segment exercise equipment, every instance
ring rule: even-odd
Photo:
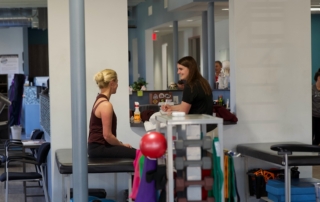
[[[214,198],[212,197],[208,197],[207,200],[193,201],[189,201],[185,198],[180,198],[179,197],[178,202],[215,202]]]
[[[181,157],[176,157],[175,162],[175,168],[178,170],[182,170],[184,167],[189,166],[199,167],[200,166],[204,169],[211,169],[212,163],[210,157],[204,157],[200,160],[198,160],[188,161],[183,159],[185,158]]]
[[[150,158],[158,158],[162,156],[166,151],[167,147],[167,143],[165,138],[164,135],[158,132],[148,132],[141,138],[140,145],[140,149],[143,155]]]
[[[212,189],[208,194],[209,196],[213,196],[215,199],[215,200],[220,202],[224,196],[223,194],[222,196],[221,190],[223,189],[224,177],[223,172],[221,168],[220,159],[220,154],[219,150],[221,146],[219,143],[219,138],[217,137],[215,137],[212,144],[212,161],[215,162],[213,165],[211,176],[213,176],[215,180],[214,179],[214,184]]]
[[[93,196],[88,196],[88,202],[116,202],[114,200],[110,199],[100,198]],[[70,202],[74,202],[74,200],[72,199],[70,199]]]
[[[211,149],[212,143],[212,138],[208,136],[204,136],[202,140],[179,140],[175,141],[175,148],[178,149],[185,149],[187,147],[201,147],[206,150]]]
[[[211,190],[213,183],[213,178],[211,177],[205,177],[204,180],[188,181],[187,181],[182,178],[177,178],[176,181],[176,190],[179,191],[184,191],[185,187],[187,187],[191,185],[199,185],[203,186],[206,190]]]
[[[150,171],[156,170],[157,166],[157,160],[149,159],[150,158],[145,158],[144,166],[143,168],[143,172],[140,183],[137,195],[135,201],[138,202],[147,202],[145,201],[152,202],[156,202],[157,200],[156,188],[155,184],[155,180],[149,181],[151,182],[147,182],[147,173]]]

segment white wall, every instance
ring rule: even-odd
[[[18,54],[19,58],[19,73],[23,73],[23,68],[22,64],[23,64],[22,54],[24,50],[23,43],[24,45],[23,34],[23,28],[21,27],[12,27],[10,28],[6,28],[0,29],[0,55],[7,54]]]
[[[245,143],[291,141],[296,141],[306,143],[311,143],[311,93],[310,89],[311,57],[310,1],[290,0],[291,1],[276,0],[272,1],[230,0],[229,5],[231,76],[231,94],[232,108],[236,109],[236,113],[239,120],[237,125],[225,127],[224,132],[224,147],[228,149],[235,149],[237,144]],[[243,159],[238,159],[235,166],[237,175],[238,187],[243,201],[246,176],[243,165]],[[311,168],[300,167],[301,177],[311,177]],[[252,162],[251,166],[262,167],[258,162]],[[257,201],[252,197],[250,201]]]
[[[48,188],[51,188],[51,201],[62,201],[62,192],[63,188],[61,185],[62,178],[56,165],[55,158],[55,150],[63,148],[71,148],[71,107],[70,70],[70,62],[69,11],[69,2],[62,0],[48,0],[48,33],[49,55],[50,92],[50,123],[51,137],[50,135],[51,143],[51,183]]]
[[[116,70],[118,74],[119,84],[117,94],[112,96],[111,100],[118,118],[118,138],[122,141],[130,144],[138,148],[140,137],[129,128],[129,123],[128,68],[128,54],[127,1],[111,0],[107,1],[103,0],[94,0],[96,1],[85,0],[86,26],[86,52],[87,116],[88,122],[92,105],[96,96],[99,91],[93,79],[94,74],[99,71],[106,68],[112,68]],[[69,10],[69,2],[62,0],[48,0],[49,36],[50,86],[51,106],[50,104],[51,118],[51,155],[52,163],[51,167],[52,171],[52,201],[61,201],[62,194],[61,177],[57,169],[54,154],[57,149],[64,148],[71,148],[71,104],[70,69]],[[109,196],[113,195],[113,175],[101,174],[89,175],[89,183],[90,187],[107,189]],[[127,188],[126,175],[118,175],[118,191],[123,190]]]

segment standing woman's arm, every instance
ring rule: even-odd
[[[171,111],[176,111],[185,112],[187,114],[189,113],[191,106],[192,105],[183,101],[180,103],[182,104],[176,105],[171,106]]]

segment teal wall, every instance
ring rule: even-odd
[[[28,41],[29,45],[38,44],[48,44],[48,31],[47,29],[45,30],[36,29],[28,28]]]
[[[311,16],[311,28],[312,52],[312,83],[314,83],[314,79],[313,78],[315,73],[320,67],[320,14],[314,14],[312,15]]]

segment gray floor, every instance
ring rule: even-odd
[[[23,182],[17,181],[13,181],[9,182],[9,202],[23,202],[24,200],[23,187]],[[0,202],[4,202],[5,200],[5,195],[4,182],[0,182]],[[43,194],[43,190],[40,188],[30,188],[26,190],[28,194]],[[10,171],[17,172],[23,171],[22,170],[22,165],[20,164],[12,164],[10,167]],[[45,201],[44,197],[35,197],[29,198],[28,196],[27,201],[28,202],[43,202]],[[32,166],[27,166],[27,171],[33,171],[36,169]],[[1,165],[0,168],[0,173],[1,175],[4,171],[3,165]],[[33,186],[38,184],[34,182],[30,182],[32,183],[27,183],[27,185],[31,185]]]
[[[9,182],[9,202],[24,202],[23,186],[23,182]],[[40,188],[30,188],[26,190],[28,194],[43,194],[43,190]],[[5,200],[5,194],[4,183],[0,182],[0,202],[4,202]],[[22,171],[22,164],[19,164],[15,163],[17,164],[13,164],[10,166],[10,170],[14,172],[18,172]],[[45,198],[43,197],[29,197],[31,198],[27,198],[27,202],[45,202]],[[319,179],[320,179],[320,166],[313,166],[313,177]],[[34,171],[35,167],[31,165],[27,165],[27,171]],[[4,171],[3,165],[2,164],[0,167],[0,176]],[[37,183],[28,183],[28,185],[37,185]],[[23,137],[22,135],[22,139],[25,139],[24,135]]]
[[[9,198],[8,202],[24,202],[23,186],[23,182],[19,181],[13,181],[9,182]],[[22,164],[16,163],[12,163],[10,166],[10,171],[15,172],[21,172],[22,170]],[[0,182],[0,202],[5,202],[5,195],[4,182]],[[28,194],[43,194],[43,192],[42,188],[28,188],[27,191]],[[45,200],[44,196],[42,197],[29,197],[27,198],[27,202],[45,202]],[[36,168],[32,165],[26,165],[26,170],[29,171],[34,172]],[[0,175],[5,172],[4,171],[4,165],[0,165]],[[35,182],[30,182],[26,184],[31,186],[35,186],[39,183]],[[22,135],[21,139],[25,139],[25,135]]]

